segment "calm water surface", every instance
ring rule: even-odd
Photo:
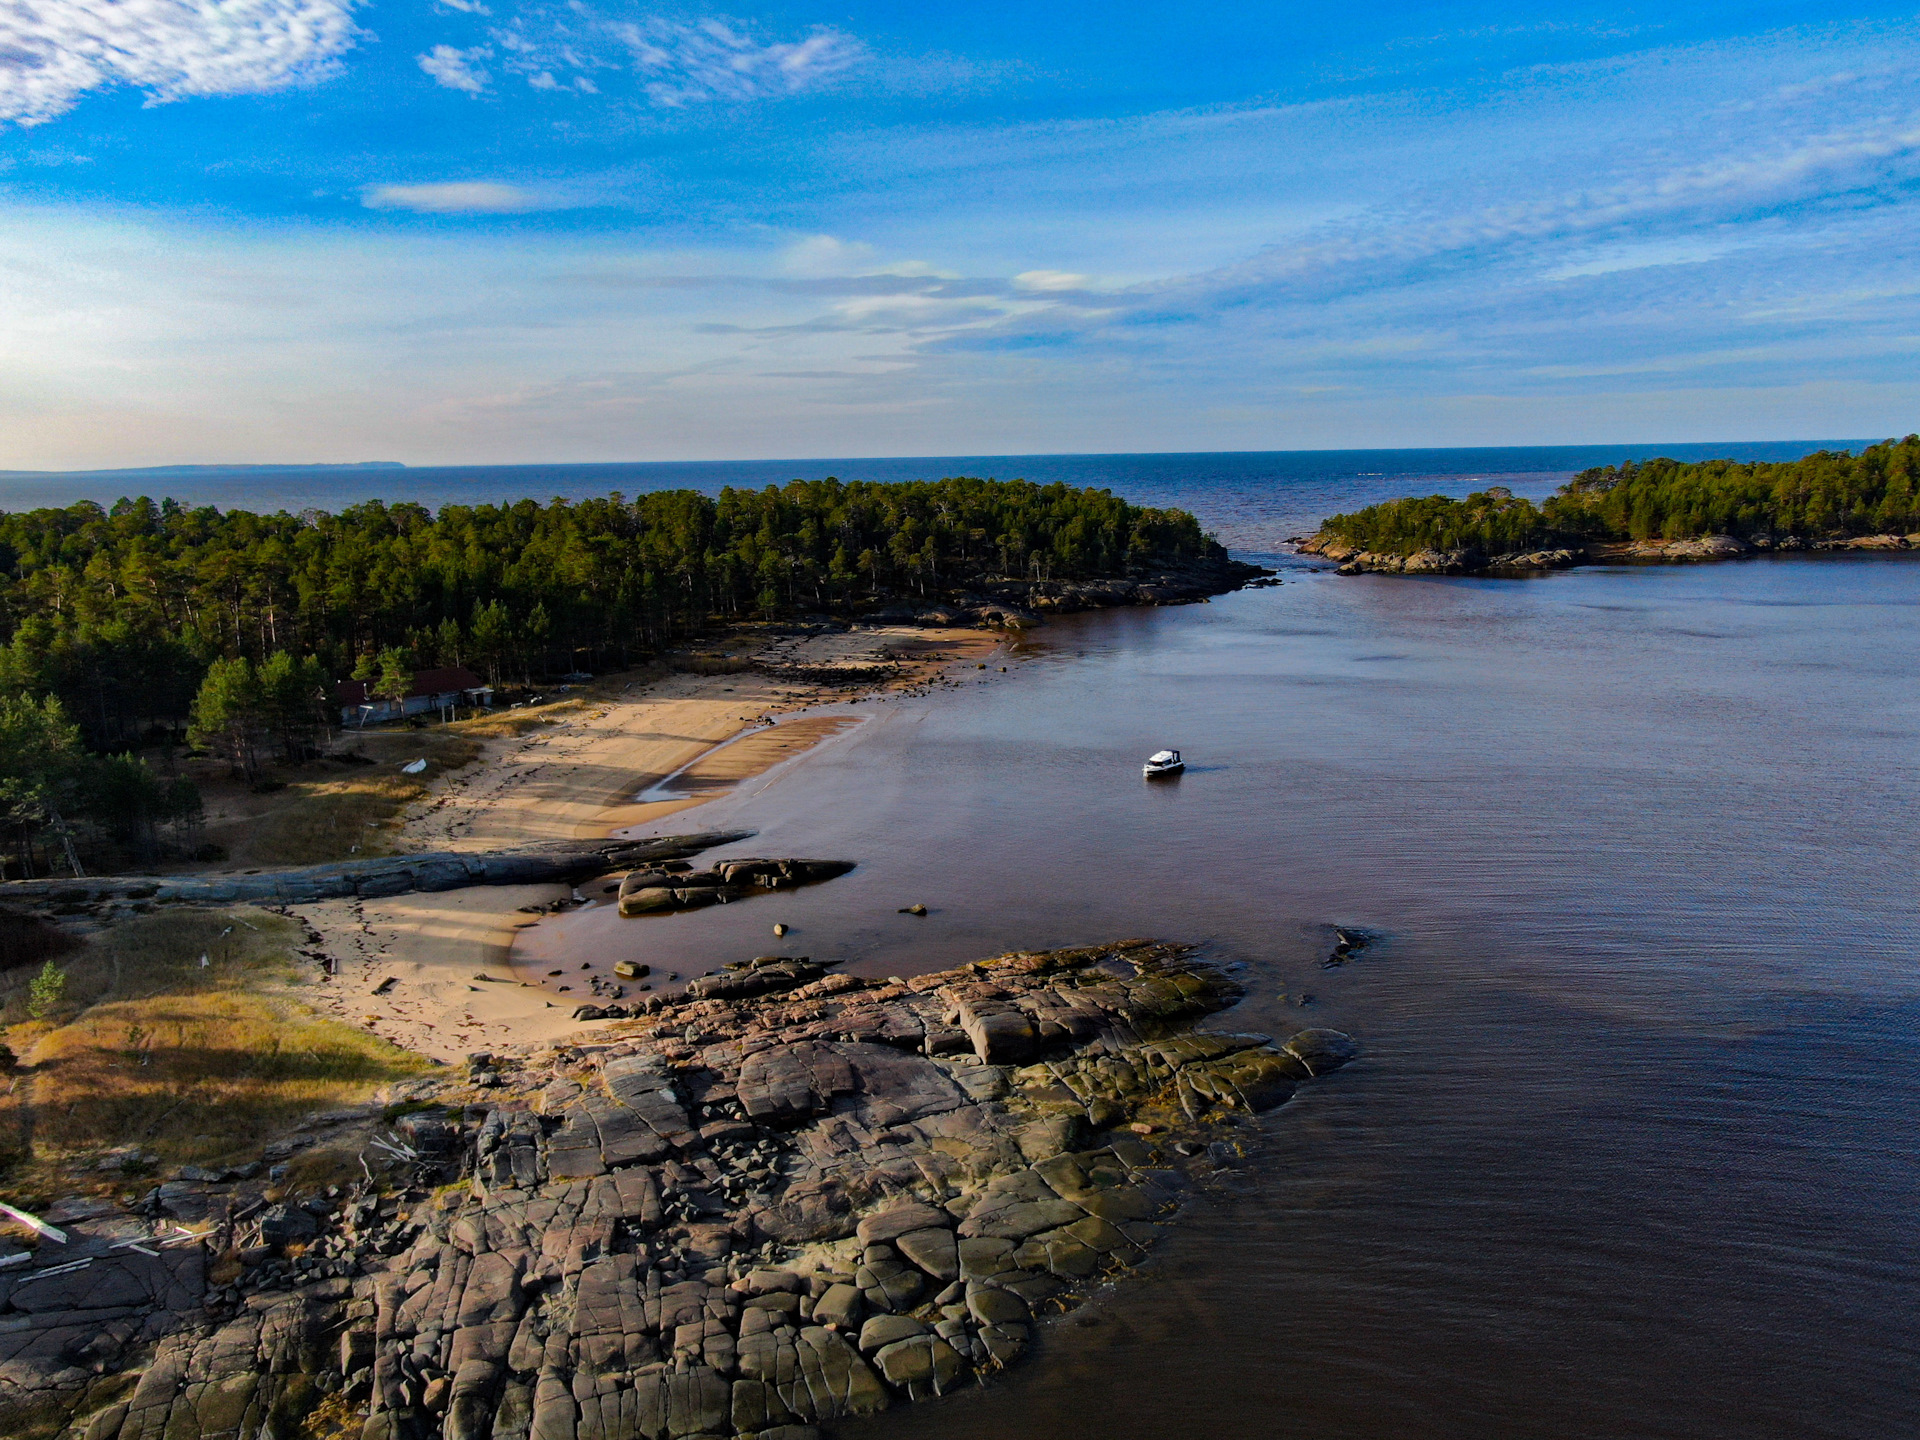
[[[1196,1207],[1148,1272],[1045,1334],[1041,1355],[991,1388],[886,1419],[888,1435],[1046,1437],[1296,1434],[1323,1437],[1899,1436],[1920,1433],[1919,977],[1913,857],[1920,834],[1920,561],[1822,556],[1714,566],[1578,571],[1533,581],[1346,579],[1292,569],[1284,586],[1181,609],[1084,616],[1043,629],[997,669],[932,698],[852,706],[867,722],[681,822],[756,826],[743,852],[848,856],[862,868],[829,886],[659,921],[572,916],[577,943],[694,970],[768,949],[773,918],[795,926],[785,946],[877,974],[924,970],[995,951],[1141,934],[1196,938],[1244,969],[1251,999],[1222,1024],[1285,1033],[1302,1022],[1340,1027],[1364,1043],[1364,1059],[1269,1117],[1255,1156]],[[1329,922],[1369,926],[1383,942],[1344,970],[1320,970]],[[1137,764],[1159,745],[1179,745],[1194,767],[1176,785],[1144,785]]]

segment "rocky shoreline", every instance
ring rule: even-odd
[[[1036,1324],[1143,1259],[1197,1174],[1232,1160],[1241,1127],[1355,1054],[1345,1035],[1308,1029],[1283,1042],[1193,1028],[1242,994],[1230,976],[1183,945],[1134,940],[1078,950],[1013,954],[914,979],[866,980],[795,962],[748,963],[576,1043],[473,1056],[463,1069],[397,1087],[378,1107],[319,1116],[239,1170],[180,1172],[126,1212],[106,1202],[68,1202],[65,1242],[0,1256],[0,1428],[10,1435],[78,1440],[345,1440],[649,1440],[706,1435],[805,1440],[822,1424],[982,1382],[1033,1344]],[[299,1192],[282,1166],[332,1152],[359,1178]]]
[[[894,603],[860,616],[861,623],[912,623],[945,627],[973,625],[1018,629],[1041,623],[1044,617],[1097,609],[1195,603],[1275,575],[1271,569],[1221,556],[1122,577],[1076,581],[995,579],[920,606]]]
[[[476,887],[576,882],[630,867],[677,863],[704,850],[752,837],[750,830],[661,837],[656,839],[565,842],[501,852],[421,852],[298,868],[204,875],[71,877],[0,883],[0,913],[80,926],[150,912],[160,906],[292,905],[350,898],[364,899]]]
[[[1368,551],[1324,532],[1310,537],[1293,537],[1290,541],[1299,553],[1320,556],[1336,562],[1339,574],[1455,575],[1541,572],[1589,564],[1650,563],[1681,563],[1743,558],[1757,554],[1805,551],[1859,551],[1896,552],[1920,549],[1920,534],[1816,538],[1756,534],[1744,540],[1724,533],[1690,539],[1592,543],[1585,546],[1491,555],[1469,548],[1420,550],[1407,555]]]

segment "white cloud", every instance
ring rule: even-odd
[[[652,18],[635,21],[612,19],[581,0],[563,5],[527,4],[486,29],[486,47],[437,46],[419,62],[439,83],[478,94],[488,78],[470,63],[475,56],[497,60],[501,68],[526,78],[535,89],[600,93],[591,74],[619,71],[630,73],[651,103],[668,109],[715,101],[743,102],[792,95],[820,87],[869,58],[859,40],[832,27],[819,27],[799,40],[769,40],[747,22],[718,18],[689,22]],[[491,13],[473,0],[441,0],[442,4],[481,15]]]
[[[0,119],[33,126],[66,112],[88,91],[124,84],[144,89],[155,104],[189,97],[259,93],[324,79],[337,71],[337,59],[360,36],[349,15],[356,0],[0,0]]]
[[[1019,273],[1014,278],[1014,283],[1019,289],[1042,292],[1085,289],[1089,282],[1088,277],[1083,274],[1046,269],[1036,269]]]
[[[487,89],[491,76],[476,61],[490,58],[492,52],[483,46],[464,50],[448,45],[437,45],[429,52],[416,57],[421,69],[443,87],[477,95]]]
[[[519,187],[493,182],[447,182],[410,185],[387,184],[370,187],[363,195],[363,203],[368,209],[403,210],[426,214],[489,213],[497,214],[526,212],[541,206],[542,200],[532,192]]]
[[[789,245],[781,255],[782,269],[791,274],[809,276],[837,275],[869,269],[873,265],[875,252],[872,246],[864,242],[851,242],[829,235],[822,234],[803,238]]]
[[[801,42],[764,44],[743,26],[714,18],[693,24],[659,21],[611,24],[607,29],[629,48],[636,68],[646,79],[646,92],[657,105],[672,107],[713,100],[746,101],[806,90],[856,65],[866,52],[856,39],[829,28],[820,29]]]

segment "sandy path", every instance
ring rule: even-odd
[[[479,764],[453,773],[404,815],[398,849],[489,850],[555,840],[598,838],[690,809],[803,752],[854,721],[844,714],[795,715],[823,701],[850,698],[846,688],[746,672],[723,675],[678,674],[631,691],[595,687],[585,708],[524,736],[490,742]],[[301,907],[339,969],[314,989],[319,1007],[415,1051],[449,1061],[502,1044],[544,1041],[582,1029],[571,1008],[593,997],[568,977],[518,973],[509,959],[514,932],[533,922],[519,907],[563,898],[566,886],[498,887]],[[989,632],[868,632],[778,642],[763,655],[781,665],[832,667],[898,660],[895,688],[920,689],[951,665],[980,661],[999,641]],[[635,798],[672,776],[669,798],[643,802]]]

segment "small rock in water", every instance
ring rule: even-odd
[[[773,932],[776,937],[784,937],[788,932],[788,926],[784,923],[775,923],[772,928]]]
[[[1334,930],[1336,942],[1328,958],[1322,963],[1329,968],[1345,964],[1355,954],[1369,945],[1372,937],[1363,931],[1351,930],[1336,926]]]
[[[925,917],[928,913],[928,909],[924,904],[916,903],[907,907],[903,907],[896,913],[901,913]]]

